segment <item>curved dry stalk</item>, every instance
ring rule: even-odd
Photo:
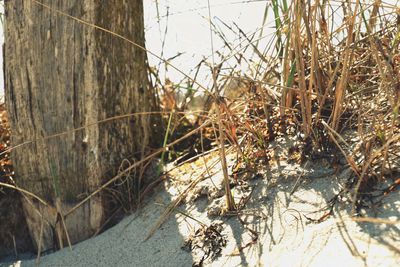
[[[207,178],[204,174],[208,171],[207,167],[203,172],[198,175],[183,191],[183,192],[179,194],[179,196],[168,205],[166,209],[160,217],[156,223],[151,229],[143,241],[145,241],[149,239],[165,221],[169,216],[184,199],[190,191],[191,190],[200,182]],[[213,168],[214,167],[219,163],[220,159],[220,157],[213,161],[209,167],[209,168]],[[129,226],[129,222],[127,226]]]
[[[0,153],[0,157],[1,156],[12,151],[13,150],[26,145],[40,141],[43,141],[54,138],[84,130],[89,127],[104,123],[109,122],[116,120],[123,119],[135,116],[146,115],[157,115],[168,114],[172,112],[160,111],[149,111],[147,112],[139,112],[120,115],[107,118],[76,128],[65,131],[58,133],[30,140],[24,142],[13,146],[7,149]],[[175,113],[180,114],[185,114],[189,112],[176,112],[175,110]],[[197,111],[197,113],[204,113],[201,111]],[[201,116],[203,115],[199,115],[197,116]],[[207,119],[207,116],[203,116],[206,117]]]
[[[136,162],[127,168],[123,171],[122,171],[112,178],[106,182],[101,186],[84,199],[68,211],[64,216],[66,217],[92,198],[92,197],[100,192],[115,181],[122,177],[132,170],[133,169],[137,167],[141,164],[147,161],[160,154],[167,149],[172,146],[180,142],[189,137],[210,124],[210,121],[205,121],[202,125],[191,131],[184,136],[166,145],[166,146],[147,156],[141,160]]]
[[[29,196],[37,200],[41,203],[46,206],[52,206],[49,204],[44,200],[38,196],[33,193],[30,192],[22,188],[12,185],[6,183],[0,182],[0,186],[6,187],[12,189],[13,189]]]

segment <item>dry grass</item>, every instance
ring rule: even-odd
[[[357,1],[350,3],[342,1],[315,1],[309,4],[299,1],[289,3],[272,1],[276,31],[270,46],[265,49],[257,46],[259,39],[253,39],[257,32],[245,33],[236,25],[239,37],[244,37],[248,44],[231,44],[225,40],[225,48],[217,51],[218,57],[218,72],[212,69],[213,86],[211,92],[219,96],[225,89],[224,96],[208,113],[210,118],[217,121],[219,134],[214,137],[226,135],[225,142],[235,147],[238,155],[238,166],[253,168],[261,162],[267,164],[274,156],[274,150],[269,145],[277,136],[300,135],[303,144],[301,148],[294,148],[300,155],[298,160],[304,162],[308,159],[328,158],[334,168],[342,156],[346,159],[340,163],[352,168],[353,176],[346,191],[350,194],[353,215],[359,215],[365,200],[387,185],[394,191],[399,186],[400,166],[400,156],[397,152],[400,145],[399,135],[400,75],[400,9],[378,1],[369,2]],[[248,72],[234,69],[248,61]],[[245,58],[244,50],[254,50],[253,58]],[[214,27],[215,35],[223,38],[223,34]],[[204,110],[210,110],[206,100]],[[232,81],[237,81],[236,86],[230,86]],[[222,163],[225,157],[221,154]]]
[[[370,197],[370,193],[387,185],[394,191],[398,187],[400,172],[399,138],[400,72],[400,9],[380,1],[365,2],[357,0],[351,3],[340,1],[317,1],[307,3],[296,1],[289,3],[272,1],[276,31],[268,47],[258,47],[259,39],[253,37],[259,32],[245,33],[236,25],[238,37],[244,37],[241,43],[229,43],[210,19],[215,35],[223,39],[225,47],[213,52],[210,58],[212,86],[209,93],[218,101],[213,107],[204,95],[204,110],[211,120],[216,121],[215,139],[225,136],[225,141],[219,140],[220,144],[229,143],[236,149],[238,156],[238,166],[252,168],[261,162],[267,164],[275,154],[269,145],[277,136],[300,135],[303,144],[301,148],[294,148],[300,155],[298,161],[327,157],[334,167],[343,156],[346,162],[340,162],[351,168],[354,174],[346,190],[351,193],[351,202],[354,215],[358,215],[363,205],[363,199]],[[178,107],[187,107],[192,98],[179,99],[180,84],[170,85],[167,93],[160,84],[161,96],[172,98],[175,105],[168,108],[186,111]],[[248,71],[244,72],[236,68],[244,63],[248,64]],[[254,50],[251,58],[246,58],[245,50]],[[225,24],[227,32],[235,30]],[[202,61],[198,66],[208,63]],[[225,158],[222,152],[221,161]],[[227,204],[230,198],[227,193]]]
[[[275,154],[269,144],[279,136],[299,136],[302,142],[302,148],[294,148],[294,160],[305,161],[311,158],[328,157],[334,165],[337,161],[337,150],[345,156],[347,165],[354,171],[354,177],[348,189],[351,194],[354,214],[358,214],[364,196],[376,188],[388,182],[389,193],[398,187],[400,174],[400,157],[398,153],[400,146],[400,121],[399,117],[400,93],[400,9],[377,0],[371,4],[358,0],[350,4],[343,1],[314,1],[310,4],[295,0],[290,3],[273,1],[275,33],[268,47],[258,47],[264,25],[255,33],[246,33],[236,25],[225,30],[236,31],[243,41],[234,45],[225,40],[225,50],[211,51],[219,56],[208,63],[211,69],[212,85],[209,89],[196,80],[196,74],[191,78],[162,57],[155,55],[161,61],[177,70],[187,78],[186,85],[162,82],[154,69],[150,69],[156,87],[161,98],[161,104],[169,121],[164,146],[138,162],[131,163],[70,210],[63,213],[63,217],[71,213],[86,201],[151,159],[167,151],[170,155],[179,143],[193,135],[201,136],[196,140],[203,142],[203,130],[208,140],[219,142],[220,159],[224,171],[228,211],[234,209],[225,162],[225,145],[229,142],[239,156],[237,165],[243,168],[255,168],[259,163],[267,164]],[[191,101],[195,100],[194,91],[204,91],[204,104],[195,121],[192,125],[187,118]],[[34,0],[49,11],[110,34],[137,46],[134,42],[108,30],[74,17],[62,11],[55,10]],[[186,190],[179,199],[169,206],[152,231],[156,230],[184,196]],[[24,143],[4,150],[2,156],[14,149],[38,140],[28,140]],[[128,114],[115,118],[108,118],[95,124],[138,115]],[[223,37],[210,19],[211,28],[215,36]],[[188,89],[184,97],[177,92],[182,86]],[[44,138],[61,138],[70,131]],[[247,64],[247,73],[235,68],[242,65]],[[245,50],[253,51],[252,58],[246,58]],[[182,131],[182,126],[194,128],[189,131]],[[208,64],[206,59],[196,67]],[[91,125],[72,130],[79,131]],[[130,197],[130,202],[138,200]],[[229,86],[232,82],[238,86]],[[193,183],[200,181],[200,176]],[[258,32],[260,37],[254,38]],[[145,115],[155,115],[151,112]]]

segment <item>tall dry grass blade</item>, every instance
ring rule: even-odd
[[[354,28],[359,6],[359,0],[357,0],[355,5],[355,9],[352,15],[346,19],[347,27],[347,34],[348,34],[344,51],[343,61],[342,59],[343,65],[341,75],[335,90],[335,100],[331,125],[332,128],[337,131],[338,130],[340,118],[342,114],[343,102],[347,85],[349,69],[350,67],[353,50],[352,45],[354,41]]]
[[[377,63],[380,74],[383,82],[382,84],[383,88],[386,92],[389,97],[389,101],[394,109],[398,104],[398,96],[400,96],[400,74],[395,72],[394,68],[392,52],[390,49],[388,52],[389,54],[386,53],[383,48],[380,40],[374,36],[373,29],[375,28],[378,15],[378,11],[382,4],[382,0],[375,0],[372,12],[371,11],[369,22],[367,23],[365,18],[364,20],[368,35],[368,39],[370,43],[375,60]],[[400,14],[398,20],[398,27],[400,27]]]
[[[272,3],[275,20],[275,27],[277,39],[276,45],[276,49],[279,57],[281,57],[283,53],[282,44],[282,35],[281,30],[282,24],[279,12],[279,5],[278,0],[272,0],[271,3]]]
[[[311,115],[312,117],[311,110],[311,100],[312,102],[311,96],[313,92],[313,88],[316,87],[319,89],[318,74],[319,69],[318,60],[317,37],[316,35],[317,31],[316,25],[317,17],[317,8],[319,5],[319,0],[316,0],[314,6],[310,7],[312,12],[311,17],[311,57],[310,76],[309,80],[308,91],[309,93],[307,98],[308,106],[309,110],[306,111],[308,112],[307,117],[310,119],[309,123],[311,128]],[[316,92],[320,92],[320,90],[316,90]]]
[[[264,27],[265,27],[268,15],[268,11],[270,4],[268,3],[266,3],[264,11],[262,23],[258,38],[255,44],[255,45],[258,49],[259,45],[260,38],[262,37],[264,31]]]
[[[229,177],[227,167],[225,147],[224,142],[225,144],[225,131],[222,119],[221,112],[221,107],[222,103],[221,102],[219,89],[217,83],[217,77],[220,70],[220,66],[215,66],[214,54],[213,39],[211,24],[211,14],[210,1],[208,0],[208,7],[210,26],[210,38],[211,44],[213,65],[212,72],[213,85],[214,97],[216,106],[216,110],[218,123],[218,137],[220,152],[220,160],[224,178],[224,182],[226,201],[226,206],[227,210],[231,211],[236,209],[234,201],[230,187]]]
[[[340,68],[340,64],[337,64],[333,72],[330,73],[330,77],[326,87],[324,90],[324,94],[320,97],[318,110],[317,113],[316,117],[316,121],[318,121],[320,120],[322,111],[324,107],[325,103],[328,98],[330,94],[333,89],[334,84]]]
[[[284,47],[283,58],[281,59],[282,71],[281,70],[280,84],[283,88],[280,102],[281,102],[280,112],[280,116],[283,117],[287,108],[292,108],[293,93],[286,87],[291,87],[293,83],[294,79],[294,75],[296,70],[295,67],[295,61],[293,58],[294,53],[290,50],[291,44],[292,37],[291,39],[292,24],[290,18],[289,10],[287,4],[285,0],[283,2],[283,7],[284,15],[283,13],[284,20],[284,24],[285,42]]]
[[[310,97],[307,92],[306,79],[305,74],[304,61],[303,46],[301,38],[302,34],[301,27],[302,13],[303,13],[301,1],[296,1],[295,7],[294,18],[294,29],[292,34],[292,38],[294,39],[293,45],[294,47],[297,72],[299,81],[300,93],[300,99],[302,120],[302,124],[301,126],[303,131],[306,136],[309,136],[311,129],[311,112]]]

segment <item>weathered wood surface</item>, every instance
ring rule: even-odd
[[[5,2],[6,21],[5,26],[5,85],[6,100],[10,118],[13,145],[66,131],[96,122],[102,119],[118,115],[152,110],[154,106],[154,95],[149,88],[145,65],[146,57],[145,52],[116,37],[73,20],[37,4],[33,1],[15,0]],[[11,152],[17,184],[51,203],[53,207],[47,208],[33,200],[24,199],[24,208],[33,240],[37,245],[40,235],[41,216],[35,211],[40,211],[44,219],[44,227],[42,249],[52,248],[55,237],[53,228],[56,220],[55,202],[56,196],[55,185],[59,184],[59,191],[64,212],[97,188],[108,177],[116,173],[116,169],[123,158],[139,157],[151,135],[150,116],[138,116],[89,127],[85,130],[20,147]],[[113,31],[144,46],[143,6],[141,0],[127,1],[100,1],[96,0],[80,1],[47,0],[42,2],[52,8]],[[104,202],[100,193],[75,212],[66,218],[69,235],[74,243],[90,237],[105,220]]]

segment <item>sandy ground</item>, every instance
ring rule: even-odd
[[[224,204],[223,191],[221,191],[222,176],[218,165],[211,167],[215,155],[188,164],[181,168],[173,170],[169,179],[159,186],[144,208],[138,213],[126,218],[117,225],[98,236],[74,246],[72,252],[68,248],[40,258],[40,266],[195,266],[202,263],[206,266],[381,266],[400,266],[400,225],[376,224],[352,221],[349,217],[350,204],[343,198],[334,208],[334,214],[318,224],[308,219],[318,219],[326,213],[327,204],[343,186],[351,172],[347,169],[341,170],[337,175],[333,175],[333,170],[325,168],[323,162],[309,163],[304,170],[298,165],[281,162],[257,175],[249,175],[242,177],[245,181],[233,190],[236,203],[247,203],[239,215],[219,215]],[[400,193],[398,190],[382,199],[376,209],[367,209],[368,215],[390,220],[399,220],[400,206]],[[195,177],[204,177],[203,181],[195,186],[186,197],[184,203],[177,207],[166,221],[147,241],[145,239],[171,201],[178,197]],[[34,259],[10,263],[16,266],[35,266]],[[299,185],[292,195],[291,193],[298,179]],[[208,171],[204,171],[205,161],[209,167]]]

